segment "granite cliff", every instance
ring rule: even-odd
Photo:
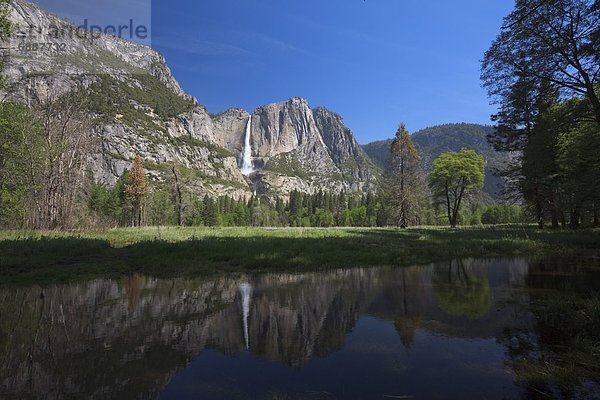
[[[157,184],[166,179],[172,166],[176,165],[190,173],[186,184],[198,194],[228,195],[239,198],[255,193],[285,196],[293,189],[309,192],[328,190],[365,191],[376,187],[377,170],[358,144],[340,116],[324,108],[311,109],[305,99],[297,98],[260,107],[250,113],[236,107],[217,115],[210,114],[195,98],[186,94],[172,74],[162,55],[150,48],[107,35],[91,38],[66,34],[59,37],[44,37],[44,41],[63,47],[61,51],[50,50],[24,54],[18,50],[32,40],[31,27],[59,26],[65,33],[74,30],[72,25],[24,0],[13,0],[10,17],[16,28],[10,43],[11,52],[7,58],[4,73],[9,84],[0,94],[5,100],[20,102],[33,107],[48,100],[73,91],[84,91],[90,99],[89,113],[94,122],[93,133],[95,144],[89,155],[89,169],[97,181],[112,185],[139,153],[150,176]],[[247,122],[252,114],[250,142],[254,172],[247,177],[240,171]]]

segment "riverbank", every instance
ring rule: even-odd
[[[532,227],[513,227],[467,228],[462,229],[416,228],[405,230],[373,228],[202,228],[149,228],[80,232],[0,231],[0,283],[34,283],[45,284],[101,277],[115,277],[137,273],[154,276],[192,276],[232,272],[301,271],[343,267],[422,264],[455,258],[476,257],[502,257],[549,254],[565,256],[586,254],[596,257],[600,252],[600,230],[564,231],[538,231]]]

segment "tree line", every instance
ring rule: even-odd
[[[469,196],[479,190],[483,183],[483,158],[471,150],[445,154],[435,161],[428,185],[426,174],[421,170],[418,153],[406,128],[402,124],[392,144],[392,154],[379,190],[366,193],[337,193],[322,191],[311,194],[293,191],[287,196],[239,199],[195,193],[186,174],[174,163],[164,169],[171,172],[164,182],[151,182],[147,179],[142,159],[138,156],[133,160],[131,170],[126,170],[111,188],[94,181],[94,174],[89,169],[89,157],[100,148],[87,107],[85,92],[74,91],[60,95],[52,95],[30,108],[7,102],[0,103],[0,228],[60,229],[151,225],[224,226],[279,226],[312,227],[351,226],[363,227],[382,226],[441,225],[445,218],[451,225],[483,223],[484,209],[474,202],[469,203]],[[445,209],[452,212],[444,216]]]
[[[187,188],[179,188],[177,181],[173,179],[159,189],[151,190],[145,178],[142,160],[137,156],[130,171],[126,170],[112,188],[93,182],[88,204],[92,225],[105,227],[150,225],[155,226],[252,226],[275,227],[367,227],[400,226],[399,215],[405,225],[446,225],[448,220],[442,208],[435,208],[425,196],[422,205],[411,201],[390,203],[390,199],[401,199],[403,194],[383,190],[361,194],[356,193],[319,191],[311,194],[293,190],[288,197],[277,197],[271,198],[255,196],[246,199],[227,196],[198,195]],[[457,225],[505,224],[522,222],[525,217],[522,208],[516,205],[496,204],[472,204],[470,209],[459,209],[452,216]],[[406,207],[406,211],[397,209],[399,203]]]
[[[493,204],[481,201],[485,162],[482,156],[471,150],[445,153],[436,159],[428,175],[422,170],[419,154],[405,125],[400,126],[391,145],[391,154],[378,190],[367,193],[336,193],[321,191],[311,194],[293,191],[287,196],[238,198],[195,194],[176,164],[168,165],[172,173],[167,181],[157,184],[146,179],[143,162],[138,156],[112,187],[97,183],[86,166],[97,145],[86,92],[74,91],[65,94],[49,93],[47,98],[28,107],[0,101],[0,227],[44,229],[158,225],[217,226],[297,226],[301,227],[360,226],[468,225],[527,222],[531,215],[542,229],[549,220],[553,227],[598,224],[600,204],[600,116],[598,99],[600,20],[600,3],[580,0],[557,0],[538,2],[519,0],[514,11],[507,17],[502,31],[485,56],[482,67],[482,78],[492,97],[498,101],[497,129],[490,139],[499,150],[514,152],[516,163],[503,173],[511,183],[512,204]],[[10,29],[3,7],[0,11],[0,35],[6,35]]]

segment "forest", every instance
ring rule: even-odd
[[[47,100],[31,107],[4,101],[0,105],[0,227],[14,229],[83,229],[131,226],[260,226],[287,227],[378,226],[465,225],[535,223],[540,228],[573,228],[598,226],[600,222],[600,55],[600,2],[574,1],[532,7],[528,1],[517,1],[514,11],[505,18],[503,29],[484,56],[481,80],[499,111],[492,117],[496,125],[487,138],[498,151],[510,153],[513,163],[494,172],[506,181],[502,200],[498,202],[482,195],[487,161],[471,149],[445,153],[432,162],[432,169],[427,174],[420,165],[421,157],[403,123],[389,145],[389,159],[383,168],[377,190],[365,192],[292,191],[289,195],[274,194],[245,198],[195,193],[186,180],[189,170],[173,163],[158,166],[171,172],[167,181],[156,181],[147,177],[147,169],[158,168],[138,156],[112,187],[96,182],[88,160],[99,147],[93,128],[103,116],[121,113],[121,118],[151,122],[146,114],[123,100],[134,93],[150,98],[155,112],[164,117],[176,115],[192,105],[190,101],[162,91],[159,83],[150,77],[144,78],[152,89],[149,94],[105,76],[91,86],[60,95],[50,95]],[[4,11],[0,22],[4,36],[12,29]]]

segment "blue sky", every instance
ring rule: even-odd
[[[102,25],[125,22],[131,17],[145,26],[151,8],[152,14],[152,46],[164,54],[175,76],[187,92],[193,95],[214,114],[231,107],[241,107],[250,111],[261,105],[300,96],[307,98],[312,107],[324,106],[342,115],[361,143],[392,137],[399,123],[404,121],[412,132],[433,125],[452,122],[490,123],[489,117],[494,111],[479,81],[479,61],[499,31],[503,18],[512,8],[513,0],[438,0],[422,1],[400,0],[148,0],[102,0],[34,0],[44,7],[76,21],[82,16]]]
[[[187,92],[192,94],[214,114],[234,106],[252,110],[261,105],[298,96],[306,97],[312,107],[324,106],[342,115],[361,143],[391,137],[402,120],[412,132],[436,124],[452,122],[490,123],[489,117],[494,111],[479,80],[479,61],[499,31],[503,17],[514,7],[512,0],[435,0],[427,1],[381,0],[179,0],[153,0],[152,21],[153,46],[164,54],[176,77]]]

